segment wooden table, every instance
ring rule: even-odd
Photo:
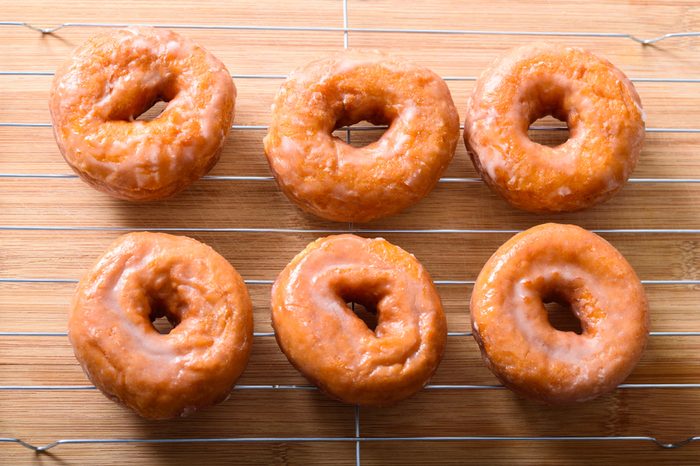
[[[574,223],[591,229],[614,230],[601,234],[623,252],[646,283],[654,332],[700,332],[700,210],[700,81],[700,38],[679,37],[645,47],[626,37],[584,35],[542,36],[542,31],[625,33],[645,39],[672,32],[700,30],[699,2],[528,1],[520,2],[434,0],[429,2],[348,0],[345,16],[343,1],[286,2],[253,0],[230,2],[125,1],[111,2],[63,1],[54,5],[34,0],[1,4],[0,19],[50,27],[65,23],[139,23],[247,26],[224,29],[179,29],[221,58],[232,72],[239,91],[235,125],[221,159],[211,175],[172,200],[138,206],[110,199],[71,176],[54,143],[46,103],[53,71],[77,45],[101,29],[89,25],[68,26],[48,36],[21,26],[0,25],[0,332],[0,435],[42,445],[61,439],[181,439],[185,438],[272,439],[264,442],[151,444],[133,443],[63,444],[39,455],[15,443],[0,443],[0,464],[146,464],[223,462],[247,464],[345,464],[434,463],[483,464],[700,463],[700,441],[669,451],[645,439],[545,440],[546,436],[652,436],[663,442],[677,442],[700,433],[700,388],[682,385],[700,382],[700,335],[654,334],[643,358],[624,389],[582,405],[553,408],[521,400],[505,389],[429,389],[391,409],[357,409],[330,400],[315,391],[274,388],[276,384],[308,384],[286,361],[269,332],[269,282],[298,251],[326,230],[369,229],[415,254],[439,282],[451,333],[445,358],[432,383],[443,385],[489,385],[498,383],[481,362],[476,344],[467,333],[469,285],[492,252],[516,230],[549,221]],[[442,182],[422,203],[399,215],[364,226],[323,222],[297,211],[269,179],[221,179],[215,177],[270,176],[261,144],[272,98],[286,73],[305,62],[344,47],[377,48],[408,57],[445,76],[462,115],[474,78],[498,55],[509,47],[538,40],[583,46],[610,59],[634,79],[648,115],[648,137],[633,181],[611,202],[578,214],[537,216],[513,210],[478,181]],[[75,282],[111,242],[125,230],[167,229],[205,241],[226,257],[251,284],[257,331],[252,358],[240,383],[250,389],[235,391],[228,401],[193,417],[170,422],[144,422],[90,389],[65,336],[67,310]],[[476,175],[461,144],[446,177],[470,178]],[[424,30],[531,31],[533,36],[417,32]],[[442,437],[536,437],[531,440],[419,440]],[[561,131],[536,131],[532,137],[545,143],[561,139]],[[375,131],[351,133],[354,145],[379,136]],[[320,437],[325,441],[301,441],[294,438]],[[378,436],[395,440],[371,441]]]

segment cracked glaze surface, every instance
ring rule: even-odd
[[[55,137],[60,150],[68,164],[90,185],[117,198],[135,201],[154,200],[174,195],[208,172],[215,164],[233,119],[236,91],[229,73],[220,61],[195,43],[171,31],[144,27],[129,27],[95,36],[77,49],[69,60],[58,69],[53,81],[49,103]],[[150,121],[133,121],[160,99],[168,102],[160,115]]]
[[[580,210],[609,199],[625,184],[637,162],[645,133],[645,118],[640,99],[633,85],[623,73],[609,62],[582,49],[539,43],[513,49],[500,58],[479,78],[468,103],[464,134],[464,139],[476,169],[491,188],[516,207],[533,212],[555,212]],[[528,138],[527,130],[532,122],[549,114],[568,123],[570,138],[556,148],[538,144]]]
[[[446,322],[439,296],[428,273],[412,255],[382,239],[367,239],[348,234],[322,238],[311,243],[283,270],[272,288],[272,322],[278,343],[292,364],[327,394],[347,403],[378,406],[392,404],[415,393],[425,385],[438,367],[446,344]],[[359,302],[370,308],[376,307],[379,321],[374,332],[349,308],[346,302]]]
[[[158,233],[141,232],[124,235],[117,240],[81,280],[75,293],[69,318],[69,338],[77,358],[89,378],[106,396],[124,404],[145,418],[161,419],[187,415],[197,410],[226,399],[247,363],[253,338],[252,306],[245,284],[234,268],[210,247],[190,238]],[[175,326],[168,334],[159,334],[152,324],[153,318],[164,316]]]
[[[648,305],[643,287],[631,266],[615,248],[599,236],[573,225],[543,224],[516,235],[495,251],[478,276],[471,299],[472,327],[486,364],[506,386],[528,397],[551,403],[563,403],[587,400],[611,391],[630,374],[640,357],[645,346],[649,329]],[[572,311],[581,322],[582,334],[557,330],[550,325],[543,302],[560,301],[570,304]]]
[[[312,62],[293,72],[280,88],[273,103],[270,129],[264,140],[265,151],[272,171],[283,192],[301,208],[323,218],[336,221],[364,222],[396,213],[419,201],[432,190],[452,158],[459,138],[459,119],[448,88],[444,81],[431,71],[378,52],[363,52],[351,50]],[[379,140],[361,148],[352,147],[331,134],[335,128],[356,123],[363,120],[389,127]]]

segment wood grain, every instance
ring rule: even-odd
[[[0,226],[18,228],[0,231],[0,332],[56,332],[55,336],[0,335],[0,386],[88,386],[64,333],[74,283],[124,229],[197,229],[185,233],[216,248],[249,280],[273,280],[285,264],[310,241],[327,233],[304,230],[344,230],[352,226],[319,220],[297,211],[270,180],[202,179],[174,200],[134,206],[97,193],[75,178],[38,178],[42,175],[72,175],[56,148],[50,127],[0,127],[0,174],[9,176],[0,177]],[[646,47],[621,37],[560,37],[368,32],[360,29],[466,29],[475,30],[624,32],[647,38],[671,32],[700,30],[700,5],[695,1],[534,1],[530,2],[347,0],[348,44],[355,48],[379,48],[424,64],[446,77],[462,118],[474,79],[500,53],[510,47],[540,40],[583,46],[610,59],[636,81],[651,128],[700,129],[700,83],[674,82],[670,78],[700,79],[700,38],[676,38]],[[204,2],[155,0],[96,3],[73,0],[54,3],[30,0],[0,4],[0,18],[49,27],[66,22],[90,22],[313,27],[332,30],[180,29],[226,62],[239,91],[235,124],[212,176],[271,176],[261,149],[264,131],[244,126],[268,124],[271,100],[284,75],[305,62],[344,47],[342,0]],[[528,402],[503,389],[429,389],[391,409],[359,409],[359,434],[364,437],[491,436],[653,436],[667,443],[700,434],[700,389],[687,388],[622,388],[612,394],[582,405],[555,408]],[[512,210],[479,182],[441,183],[427,199],[400,215],[357,227],[381,230],[477,230],[450,233],[382,231],[381,236],[415,254],[436,280],[472,281],[489,255],[512,234],[479,230],[518,230],[549,221],[575,223],[591,229],[700,229],[700,183],[663,183],[643,181],[631,183],[612,201],[582,213],[539,216]],[[140,420],[93,390],[0,390],[0,437],[17,437],[38,445],[66,438],[355,437],[355,411],[312,390],[236,390],[224,404],[187,419],[154,423]],[[671,451],[643,441],[403,441],[363,441],[360,448],[361,464],[640,464],[698,464],[700,441]],[[15,444],[0,443],[0,464],[357,464],[355,441],[274,441],[263,443],[62,445],[38,455]],[[700,331],[700,285],[652,283],[656,280],[700,280],[700,234],[609,232],[602,235],[626,256],[646,285],[654,332]],[[483,365],[469,330],[468,302],[471,284],[439,284],[451,333],[446,354],[432,384],[490,385],[498,382]],[[51,73],[75,47],[102,27],[68,27],[48,36],[18,26],[0,26],[0,71],[35,71]],[[654,336],[628,383],[700,383],[700,336]],[[282,355],[270,333],[269,282],[249,285],[254,306],[256,335],[250,364],[239,382],[244,385],[308,384]],[[640,163],[633,177],[639,179],[700,179],[700,133],[648,132]],[[52,75],[0,75],[0,123],[49,123],[47,97]],[[461,144],[445,177],[476,178],[465,148]],[[561,140],[565,132],[536,130],[530,136],[543,144]],[[352,132],[352,143],[360,146],[381,136],[381,130]],[[267,231],[215,231],[258,227]]]

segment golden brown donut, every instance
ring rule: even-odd
[[[639,97],[633,85],[623,73],[609,62],[583,49],[549,44],[534,44],[513,49],[497,60],[479,79],[469,101],[464,130],[464,139],[476,169],[489,186],[514,206],[531,212],[556,212],[580,210],[609,199],[625,184],[637,162],[645,133],[645,118]],[[527,133],[530,124],[547,114],[567,122],[571,137],[558,147],[549,147],[532,142]]]
[[[80,281],[73,299],[69,320],[69,338],[77,358],[90,380],[108,397],[127,406],[145,418],[162,419],[183,416],[226,399],[245,367],[249,356],[253,335],[252,305],[245,284],[234,268],[210,247],[190,238],[157,233],[129,233],[119,238]],[[174,327],[168,334],[160,334],[152,325],[153,320],[164,315]]]
[[[66,161],[81,178],[97,189],[118,198],[134,201],[154,200],[172,196],[208,172],[217,163],[222,145],[232,123],[236,93],[230,74],[220,61],[198,45],[171,31],[144,27],[130,27],[95,36],[76,50],[70,59],[56,72],[51,89],[49,105],[57,144]],[[151,121],[133,121],[161,99],[168,102],[163,112]]]
[[[389,405],[412,395],[425,385],[438,367],[446,344],[446,322],[439,296],[428,273],[412,255],[382,239],[367,239],[348,234],[320,238],[310,244],[282,271],[272,288],[272,322],[278,344],[289,360],[301,373],[328,395],[346,403],[377,406]],[[348,302],[358,303],[377,313],[378,323],[373,332],[348,306]]]
[[[283,84],[276,96],[272,108],[272,122],[263,143],[270,167],[282,191],[299,207],[322,218],[336,221],[365,222],[396,213],[419,201],[430,192],[453,157],[459,135],[459,120],[448,87],[441,78],[429,70],[378,52],[347,51],[308,64],[293,72]],[[363,121],[390,126],[379,140],[361,148],[355,148],[331,134],[337,128]]]
[[[527,397],[553,404],[584,401],[611,391],[629,375],[640,358],[648,337],[649,318],[644,290],[634,270],[620,253],[606,241],[593,233],[573,225],[543,224],[517,234],[498,249],[485,265],[477,279],[471,299],[471,311],[473,334],[480,347],[486,365],[506,386]],[[582,334],[560,331],[551,326],[543,303],[556,302],[570,305],[571,310],[581,322]]]

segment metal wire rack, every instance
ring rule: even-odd
[[[232,443],[327,442],[355,443],[356,464],[361,465],[361,444],[369,442],[407,442],[428,441],[445,442],[466,441],[591,442],[595,441],[616,442],[641,442],[652,443],[664,448],[678,448],[689,443],[700,441],[700,436],[694,436],[675,443],[663,442],[653,436],[425,436],[403,437],[369,437],[361,435],[360,409],[354,408],[354,437],[270,437],[178,438],[153,439],[141,438],[78,438],[58,439],[45,445],[35,445],[13,437],[0,438],[0,443],[15,443],[37,452],[44,452],[68,444],[116,444]],[[343,47],[348,49],[350,32],[451,35],[615,38],[632,41],[643,46],[683,37],[700,37],[700,32],[667,33],[657,37],[641,38],[631,34],[614,32],[503,31],[485,30],[360,28],[348,27],[347,0],[343,0],[343,27],[311,27],[175,24],[151,24],[151,26],[178,29],[288,31],[343,32]],[[348,228],[328,229],[262,228],[166,228],[155,226],[146,228],[83,226],[24,226],[0,225],[0,231],[104,231],[115,232],[140,230],[186,232],[285,233],[345,233],[350,232],[370,234],[402,233],[441,234],[467,234],[472,233],[491,234],[516,233],[521,230],[509,229],[359,229],[350,224]],[[22,21],[2,21],[0,26],[31,30],[44,34],[54,34],[65,28],[123,27],[129,24],[69,22],[50,27],[38,27]],[[44,390],[53,391],[96,390],[93,385],[0,385],[0,391]],[[629,233],[699,235],[700,229],[667,229],[604,229],[592,230],[598,233],[625,234]],[[619,386],[619,390],[665,389],[700,389],[700,383],[628,383]],[[234,390],[271,390],[275,391],[318,390],[312,385],[237,385]],[[500,385],[429,384],[425,390],[504,390]],[[59,179],[77,178],[75,174],[39,173],[0,173],[0,178]],[[77,283],[77,279],[11,277],[0,279],[0,283]],[[0,337],[29,337],[34,336],[66,338],[67,332],[13,331],[0,331]],[[631,183],[700,183],[700,178],[631,178]],[[271,176],[204,176],[207,182],[223,181],[274,181]],[[700,83],[700,78],[673,78],[631,77],[633,82],[678,83]],[[700,133],[700,128],[649,127],[645,130],[650,133]],[[0,76],[52,76],[52,71],[14,71],[0,70]],[[643,280],[643,284],[680,285],[700,285],[700,280],[658,280]],[[654,337],[681,336],[700,336],[700,331],[653,331],[649,334]],[[233,74],[234,79],[285,79],[283,74]],[[0,127],[51,127],[49,122],[12,122],[2,121]],[[481,178],[441,178],[441,183],[482,183]],[[233,125],[233,131],[260,131],[268,129],[263,125]],[[438,285],[472,285],[474,280],[435,280]],[[353,131],[365,131],[380,128],[355,126],[339,129],[345,132],[349,143]],[[447,81],[475,81],[476,76],[443,76]],[[449,338],[471,337],[472,332],[466,330],[449,332]],[[532,126],[533,131],[566,130],[566,127]],[[246,284],[271,284],[273,280],[246,280]],[[254,337],[267,338],[274,336],[272,332],[256,332]]]

